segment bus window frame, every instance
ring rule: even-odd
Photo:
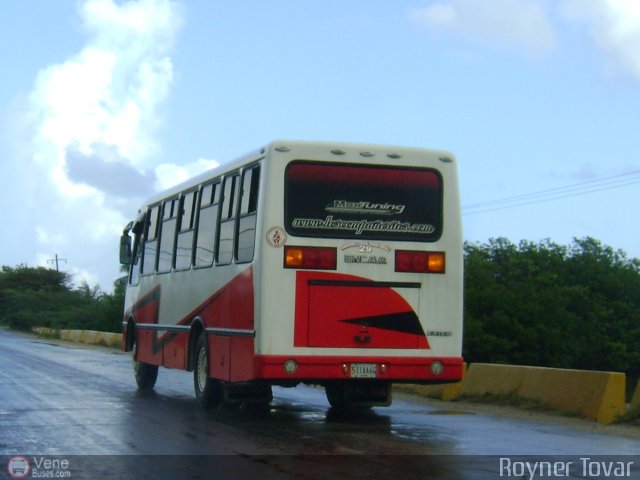
[[[175,250],[173,268],[177,271],[186,271],[192,268],[194,264],[194,248],[197,232],[196,228],[197,224],[199,192],[199,188],[193,188],[181,193],[178,207],[179,209],[176,229]],[[188,266],[184,266],[178,267],[178,251],[180,238],[186,234],[192,234],[190,245]],[[191,195],[193,199],[191,206],[191,214],[189,218],[190,227],[187,229],[183,229],[183,224],[185,216],[185,200]]]
[[[161,212],[160,229],[158,235],[158,252],[156,258],[156,267],[155,272],[158,274],[165,274],[170,273],[175,270],[175,257],[178,226],[178,218],[180,206],[180,194],[179,194],[163,199],[161,203],[162,207]],[[170,245],[171,248],[170,253],[169,268],[165,270],[160,271],[160,258],[162,243],[164,236],[165,224],[172,221],[175,222],[173,229],[172,242]],[[171,212],[169,217],[165,219],[165,211],[167,203],[171,203]]]
[[[140,232],[136,233],[134,230],[133,246],[132,251],[131,263],[128,274],[128,285],[133,286],[139,285],[140,278],[142,274],[142,264],[143,250],[144,241],[143,243],[144,232]]]
[[[163,201],[159,201],[149,206],[145,215],[145,225],[143,237],[142,255],[140,269],[140,276],[147,276],[155,274],[157,271],[157,266],[159,246],[159,242],[161,223],[162,221],[161,216]],[[148,243],[151,241],[156,243],[155,252],[153,256],[153,264],[150,271],[145,271],[145,261]],[[149,241],[149,231],[152,223],[151,218],[153,210],[157,208],[158,209],[156,213],[154,237]]]
[[[233,257],[235,264],[243,264],[252,263],[255,258],[258,214],[260,209],[260,197],[261,193],[260,185],[262,177],[262,166],[260,162],[247,165],[243,168],[240,177],[239,189],[240,189],[236,205],[237,211],[235,219],[236,221],[234,237]],[[238,259],[240,239],[240,224],[242,219],[251,217],[255,217],[253,242],[252,243],[252,252],[251,257],[245,260]],[[251,207],[251,195],[253,191],[252,187],[254,186],[253,175],[257,170],[258,179],[255,185],[256,193],[255,210],[249,210],[245,213],[242,212],[243,201],[245,193],[244,187],[245,175],[248,172],[252,172],[251,182],[249,186],[249,200],[248,207]]]
[[[198,269],[211,268],[216,262],[217,237],[219,228],[220,208],[222,201],[222,190],[221,192],[223,177],[217,177],[203,183],[198,187],[197,206],[195,225],[193,260],[193,268]],[[200,237],[200,227],[201,213],[203,209],[215,209],[214,214],[214,221],[215,231],[212,244],[212,258],[210,263],[201,264],[197,264],[198,241]],[[205,188],[210,185],[214,188],[211,201],[203,208],[202,205],[202,200]]]
[[[215,246],[215,262],[216,266],[226,266],[235,263],[236,235],[240,192],[241,188],[240,182],[241,178],[241,170],[234,170],[224,175],[221,184],[221,196],[219,206],[217,227]],[[230,255],[229,261],[220,262],[220,255],[221,233],[223,225],[230,224],[232,224],[232,231]],[[227,199],[226,196],[226,188],[227,180],[232,180],[236,179],[231,189],[231,205],[227,205],[230,216],[223,219],[223,213]]]

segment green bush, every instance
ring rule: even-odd
[[[40,326],[61,329],[85,329],[120,333],[124,300],[124,286],[121,281],[116,283],[113,294],[107,294],[100,291],[98,286],[91,288],[84,282],[78,288],[73,289],[68,275],[62,272],[58,272],[40,267],[32,268],[21,265],[15,268],[3,267],[0,271],[0,323],[16,329],[29,330],[35,326]]]
[[[503,238],[491,240],[485,244],[465,244],[465,322],[464,355],[468,362],[487,362],[598,370],[609,370],[637,373],[640,368],[640,262],[591,238],[577,240],[569,247],[557,245],[549,241],[538,243],[522,242],[517,246]]]

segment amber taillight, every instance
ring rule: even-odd
[[[313,269],[336,270],[337,266],[337,249],[330,247],[312,247],[290,246],[285,246],[284,251],[284,267],[296,269]]]
[[[445,252],[431,252],[417,251],[397,250],[395,253],[395,272],[401,272],[424,273],[436,273],[441,274],[445,273]]]

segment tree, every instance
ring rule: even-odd
[[[566,368],[597,369],[637,372],[640,366],[640,262],[636,259],[629,259],[623,252],[604,246],[592,238],[578,239],[569,247],[561,246],[547,240],[537,244],[524,241],[517,246],[505,239],[491,239],[487,244],[465,244],[465,326],[464,355],[468,361],[476,361],[533,365]]]
[[[35,326],[41,326],[64,329],[86,329],[117,332],[121,330],[121,326],[124,298],[124,284],[117,281],[113,295],[103,293],[98,286],[92,287],[83,281],[76,289],[72,289],[70,276],[66,273],[40,267],[33,268],[22,265],[15,268],[3,267],[0,271],[0,322],[13,328],[28,330]]]

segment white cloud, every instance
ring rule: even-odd
[[[435,27],[452,29],[457,27],[459,20],[456,8],[451,4],[433,4],[429,6],[415,9],[410,12],[411,18],[415,21],[429,27]]]
[[[107,289],[119,274],[117,259],[117,239],[128,217],[135,214],[140,198],[149,195],[157,182],[155,170],[160,151],[157,135],[162,125],[160,108],[167,99],[173,80],[173,66],[169,56],[181,23],[181,10],[173,0],[135,0],[124,2],[112,0],[87,0],[78,4],[78,13],[88,38],[87,43],[74,55],[62,62],[43,68],[36,77],[27,105],[31,134],[29,158],[25,159],[25,170],[31,170],[30,180],[38,197],[29,216],[36,259],[42,264],[55,253],[67,258],[66,270],[76,275],[75,280],[99,281]],[[175,170],[188,173],[200,163],[194,162],[192,166],[175,166]]]
[[[565,4],[565,13],[569,19],[587,22],[587,27],[594,41],[606,52],[611,55],[615,62],[631,73],[636,79],[640,81],[640,2],[636,0],[568,0]]]
[[[163,164],[155,168],[156,182],[157,190],[164,190],[179,184],[194,176],[219,166],[218,161],[201,158],[196,161],[187,165]]]
[[[89,151],[93,143],[116,146],[121,156],[140,167],[158,151],[154,136],[159,126],[157,112],[158,108],[166,98],[173,79],[172,63],[168,57],[168,49],[179,26],[179,13],[175,5],[167,0],[144,0],[117,5],[111,0],[89,0],[81,5],[80,13],[86,30],[90,35],[90,41],[79,53],[63,63],[45,68],[39,73],[30,99],[38,130],[38,140],[56,146],[59,157],[70,144],[77,144],[82,149]],[[64,158],[48,158],[55,163],[64,163]]]
[[[431,30],[443,30],[462,35],[481,42],[504,48],[523,50],[529,54],[543,54],[553,49],[557,44],[556,33],[546,9],[546,2],[538,0],[492,0],[488,1],[468,0],[447,0],[411,10],[409,14],[412,21]]]

